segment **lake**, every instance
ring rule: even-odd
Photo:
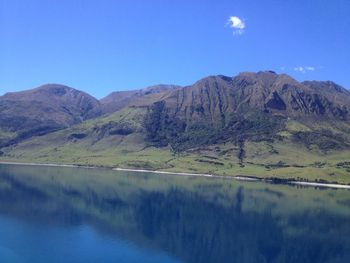
[[[114,171],[106,169],[97,169],[4,165],[0,165],[0,262],[163,262],[256,262],[350,262],[350,190],[345,190],[270,184],[259,182],[246,182],[229,179],[211,178]]]

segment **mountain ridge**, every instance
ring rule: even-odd
[[[87,119],[100,116],[100,106],[98,100],[86,93],[63,85],[55,84],[47,84],[36,88],[24,91],[7,93],[0,97],[0,128],[2,132],[9,135],[8,138],[0,137],[0,145],[7,145],[15,143],[20,140],[31,137],[35,135],[41,135],[79,123]]]
[[[296,176],[308,171],[311,175],[303,177],[308,178],[313,176],[325,180],[347,180],[350,170],[347,163],[350,155],[350,91],[330,81],[311,81],[299,82],[285,74],[277,74],[271,71],[245,72],[233,77],[220,75],[206,77],[188,86],[158,85],[139,90],[113,93],[99,101],[93,100],[96,104],[93,111],[97,115],[60,128],[11,141],[1,147],[3,160],[27,160],[45,162],[112,165],[120,167],[163,169],[173,171],[193,171],[223,174],[229,173],[271,176],[276,173],[285,175]],[[63,91],[71,91],[66,89],[60,90],[53,87],[49,93],[64,96]],[[8,135],[3,132],[0,138]]]
[[[116,91],[112,92],[105,97],[99,100],[102,106],[102,110],[104,114],[112,113],[128,105],[132,101],[144,96],[149,95],[159,94],[174,89],[180,88],[182,87],[177,85],[163,84],[158,84],[141,89],[124,91]]]

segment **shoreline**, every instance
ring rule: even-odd
[[[244,176],[240,175],[234,176],[226,176],[210,174],[200,173],[173,172],[156,170],[140,169],[125,168],[102,166],[90,166],[86,165],[64,164],[42,163],[28,163],[22,162],[4,161],[0,161],[0,164],[31,166],[37,166],[60,167],[76,168],[95,169],[110,169],[113,171],[120,171],[144,173],[164,174],[168,175],[189,176],[208,177],[212,178],[233,179],[240,181],[258,181],[267,183],[284,184],[294,185],[298,186],[315,187],[320,187],[342,189],[346,189],[350,190],[350,185],[333,183],[323,183],[315,182],[299,181],[295,181],[290,179],[272,178],[265,178],[250,176]]]
[[[350,189],[350,185],[338,184],[330,183],[326,183],[308,182],[294,181],[290,181],[290,184],[298,185],[309,186],[318,186],[323,187],[325,186],[331,188],[349,189]]]

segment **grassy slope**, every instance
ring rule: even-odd
[[[151,147],[145,144],[144,135],[141,125],[143,116],[145,112],[142,107],[132,107],[101,118],[90,120],[71,128],[28,140],[14,147],[3,150],[5,154],[0,160],[44,163],[75,164],[133,168],[141,168],[162,170],[178,172],[187,172],[210,173],[222,175],[246,175],[263,177],[300,178],[312,181],[321,180],[342,183],[350,183],[350,164],[338,165],[344,162],[348,162],[350,158],[350,151],[336,151],[324,153],[316,148],[312,148],[293,143],[289,138],[292,132],[310,129],[303,124],[292,121],[287,125],[287,129],[280,134],[285,140],[271,143],[265,142],[245,142],[245,155],[243,166],[239,164],[238,154],[239,147],[231,143],[221,144],[189,150],[180,154],[175,154],[168,148],[159,148]],[[100,136],[103,126],[111,122],[119,123],[132,128],[135,132],[128,135],[108,135]],[[86,138],[78,139],[71,139],[70,134],[86,134]]]
[[[15,138],[18,134],[15,132],[8,131],[0,128],[0,142],[1,140],[5,141],[10,140]]]

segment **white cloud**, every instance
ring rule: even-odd
[[[310,72],[315,71],[315,67],[311,66],[297,66],[299,67],[294,67],[294,71],[296,71],[302,73]]]
[[[228,25],[235,30],[233,30],[234,35],[240,35],[244,33],[245,25],[244,21],[238,17],[236,16],[230,16],[228,20]]]

